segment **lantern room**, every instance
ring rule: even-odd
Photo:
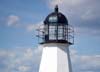
[[[50,13],[46,18],[44,21],[44,25],[43,23],[42,26],[41,26],[37,29],[38,33],[37,37],[38,35],[40,42],[40,44],[49,43],[64,43],[73,44],[74,42],[74,38],[73,40],[74,36],[74,34],[73,36],[74,31],[72,27],[68,24],[68,20],[67,19],[63,14],[59,12],[58,6],[56,4],[54,11],[55,12]]]

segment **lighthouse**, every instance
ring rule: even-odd
[[[38,35],[36,36],[38,36],[40,41],[39,44],[41,48],[43,48],[41,60],[39,70],[39,72],[72,72],[71,62],[70,57],[69,46],[73,44],[74,43],[73,40],[74,40],[73,37],[74,39],[73,33],[73,29],[69,24],[67,18],[60,12],[59,11],[58,5],[56,5],[53,12],[48,15],[44,21],[44,23],[37,29],[38,33]]]

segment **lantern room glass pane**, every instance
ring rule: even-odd
[[[64,35],[64,31],[63,33],[64,29],[63,26],[58,26],[58,40],[59,40],[63,39]]]
[[[57,16],[52,16],[49,18],[49,22],[57,22]]]
[[[49,39],[53,40],[57,39],[56,38],[57,29],[56,26],[49,26]]]

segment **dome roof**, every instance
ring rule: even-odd
[[[55,12],[50,13],[46,18],[44,22],[44,24],[56,23],[63,24],[68,24],[68,20],[67,19],[62,13],[58,12],[58,6],[55,7]]]

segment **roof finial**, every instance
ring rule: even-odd
[[[58,12],[59,8],[58,10],[58,5],[56,5],[55,8],[55,12]]]

